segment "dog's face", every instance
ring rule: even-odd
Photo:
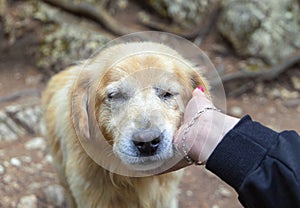
[[[114,154],[126,165],[136,170],[150,170],[158,167],[174,155],[172,142],[174,134],[180,125],[185,106],[190,98],[193,88],[198,85],[206,86],[202,78],[197,71],[185,64],[181,58],[176,58],[162,54],[142,53],[127,57],[109,67],[98,82],[95,106],[96,117],[98,125],[106,140],[112,145]]]

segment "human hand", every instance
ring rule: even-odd
[[[203,88],[199,87],[199,89],[194,90],[192,98],[187,105],[184,116],[184,124],[180,128],[176,134],[173,141],[179,152],[184,156],[184,149],[187,151],[188,155],[193,161],[198,162],[205,162],[209,157],[218,144],[223,138],[227,132],[235,126],[239,120],[239,119],[232,117],[215,110],[213,103],[209,100],[203,91]],[[176,170],[191,165],[183,158],[180,162],[170,169],[168,172]],[[191,125],[189,124],[194,123]]]

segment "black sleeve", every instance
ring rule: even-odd
[[[211,171],[231,186],[238,192],[240,202],[246,207],[269,207],[283,208],[290,207],[300,207],[300,137],[295,131],[286,131],[278,133],[262,125],[257,122],[253,122],[249,116],[245,116],[224,138],[218,145],[207,161],[206,168]]]

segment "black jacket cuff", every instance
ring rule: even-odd
[[[211,171],[237,190],[238,190],[241,184],[250,171],[258,167],[261,162],[264,158],[268,151],[278,140],[273,137],[278,137],[278,133],[270,129],[263,126],[257,122],[253,122],[251,118],[247,115],[241,119],[235,127],[226,134],[222,141],[218,144],[216,148],[208,159],[206,164],[206,168]]]

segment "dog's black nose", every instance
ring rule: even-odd
[[[160,130],[157,128],[147,128],[149,129],[144,129],[136,131],[133,135],[133,142],[136,147],[141,155],[142,156],[149,156],[154,155],[159,146],[159,144],[162,138],[162,134]]]

